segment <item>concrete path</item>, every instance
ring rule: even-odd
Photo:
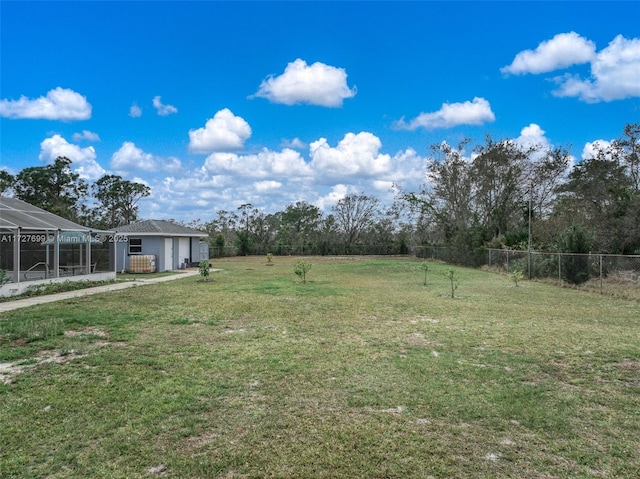
[[[47,303],[106,292],[120,290],[133,287],[164,282],[199,275],[199,270],[186,270],[177,272],[176,274],[147,279],[146,280],[142,274],[140,279],[124,282],[65,292],[14,300],[0,303],[0,313],[39,304]],[[0,317],[0,320],[4,319]]]

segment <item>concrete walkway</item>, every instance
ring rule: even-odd
[[[134,281],[128,281],[72,291],[32,297],[0,303],[0,313],[39,304],[43,304],[62,300],[107,292],[120,290],[143,285],[159,283],[199,275],[199,270],[187,270],[175,272],[176,274],[147,279],[141,274],[141,278]],[[4,319],[0,317],[0,320]]]

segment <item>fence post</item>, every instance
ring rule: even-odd
[[[599,256],[599,265],[600,285],[600,293],[603,294],[603,256],[601,253]]]
[[[561,271],[561,255],[559,252],[558,257],[558,276],[560,286],[562,284]]]

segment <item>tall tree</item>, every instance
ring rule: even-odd
[[[5,196],[8,191],[12,188],[15,181],[15,177],[11,174],[4,170],[0,170],[0,196]]]
[[[623,243],[621,229],[630,207],[634,199],[634,191],[631,180],[625,173],[625,168],[614,161],[595,158],[591,158],[575,165],[566,182],[558,190],[560,195],[559,202],[556,208],[556,214],[565,217],[570,223],[582,225],[585,229],[592,232],[595,239],[595,246],[600,252],[623,253],[627,249]]]
[[[317,235],[322,215],[321,211],[315,206],[303,201],[299,201],[292,205],[288,205],[284,211],[279,215],[280,219],[280,224],[278,232],[278,242],[283,245],[290,246],[303,246],[308,242],[314,240]]]
[[[505,141],[495,142],[488,136],[486,146],[482,146],[476,149],[478,155],[472,162],[471,175],[475,186],[474,201],[476,213],[486,229],[494,238],[498,238],[510,231],[521,228],[523,201],[524,193],[522,185],[523,175],[526,167],[527,155],[512,141]]]
[[[246,203],[248,204],[243,204],[237,208],[240,213],[239,227],[236,231],[236,236],[235,243],[238,250],[239,254],[244,256],[249,255],[252,249],[251,239],[249,230],[250,226],[252,204]]]
[[[547,149],[528,164],[526,179],[524,182],[529,189],[529,193],[531,200],[532,211],[534,218],[539,219],[545,218],[552,213],[556,198],[557,191],[561,184],[565,181],[568,171],[571,156],[566,148],[560,147]]]
[[[149,187],[140,183],[128,181],[117,175],[104,175],[92,185],[93,194],[98,203],[97,209],[102,227],[109,228],[130,224],[138,219],[138,204],[139,200],[150,195],[151,191]]]
[[[345,251],[349,253],[352,247],[357,241],[363,232],[367,230],[373,223],[378,213],[378,209],[379,201],[375,198],[361,193],[359,194],[351,194],[346,196],[337,202],[333,209],[337,226],[343,235],[345,243]]]
[[[235,213],[224,210],[217,211],[217,218],[206,224],[207,231],[209,231],[210,238],[210,242],[214,244],[218,235],[222,235],[225,244],[232,244],[235,238],[235,233],[239,220],[238,216]]]
[[[472,207],[473,193],[473,182],[470,163],[464,156],[464,149],[470,140],[465,139],[455,149],[445,142],[431,146],[432,155],[429,160],[427,176],[428,184],[423,190],[423,203],[429,206],[433,213],[436,226],[441,232],[444,242],[449,242],[461,231],[468,229],[473,224],[473,211]]]
[[[29,167],[24,169],[17,175],[13,188],[16,197],[22,200],[65,218],[77,222],[81,215],[82,203],[86,199],[88,188],[86,182],[70,169],[72,161],[65,157],[57,157],[53,164],[40,167]]]
[[[611,143],[611,156],[620,164],[626,168],[627,175],[630,177],[632,185],[636,190],[640,191],[640,123],[628,124],[624,127],[622,136]]]

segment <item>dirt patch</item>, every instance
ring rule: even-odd
[[[615,367],[619,369],[619,370],[628,371],[640,371],[640,361],[624,360],[620,362],[615,364]]]
[[[156,466],[148,468],[147,470],[147,474],[154,475],[162,475],[167,471],[167,467],[163,464],[161,464]]]
[[[238,329],[225,329],[223,332],[223,334],[231,334],[246,333],[247,331],[248,330],[244,328],[240,328]]]
[[[93,345],[97,347],[113,346],[118,347],[123,347],[127,345],[127,343],[122,341],[113,341],[99,340],[93,343]]]
[[[439,320],[436,319],[423,316],[417,316],[417,317],[411,320],[410,321],[411,324],[416,324],[420,322],[439,323]]]
[[[208,432],[203,433],[198,435],[185,438],[184,443],[184,452],[194,453],[199,451],[204,448],[209,446],[216,441],[219,440],[219,436],[220,435]]]
[[[44,351],[39,353],[37,357],[25,360],[22,360],[10,363],[0,363],[0,383],[9,384],[20,374],[39,365],[48,363],[65,364],[75,359],[85,357],[87,354],[80,354],[72,350],[63,352],[59,351]]]
[[[70,337],[88,336],[105,337],[108,335],[106,331],[96,328],[88,328],[79,331],[75,330],[69,330],[64,332],[65,336]]]
[[[39,352],[36,357],[23,359],[14,362],[0,363],[0,382],[10,385],[17,376],[31,369],[40,365],[49,363],[64,364],[68,363],[75,359],[89,356],[85,353],[80,353],[75,350],[53,351],[48,350]],[[64,332],[65,336],[71,338],[107,338],[108,334],[106,331],[96,328],[87,328],[82,330],[69,330]],[[88,345],[84,345],[83,349],[89,347],[120,346],[125,346],[126,342],[115,342],[104,339],[99,339]]]
[[[421,333],[415,332],[404,338],[404,342],[410,346],[417,347],[426,347],[433,348],[441,346],[441,344],[435,341],[430,340]]]

